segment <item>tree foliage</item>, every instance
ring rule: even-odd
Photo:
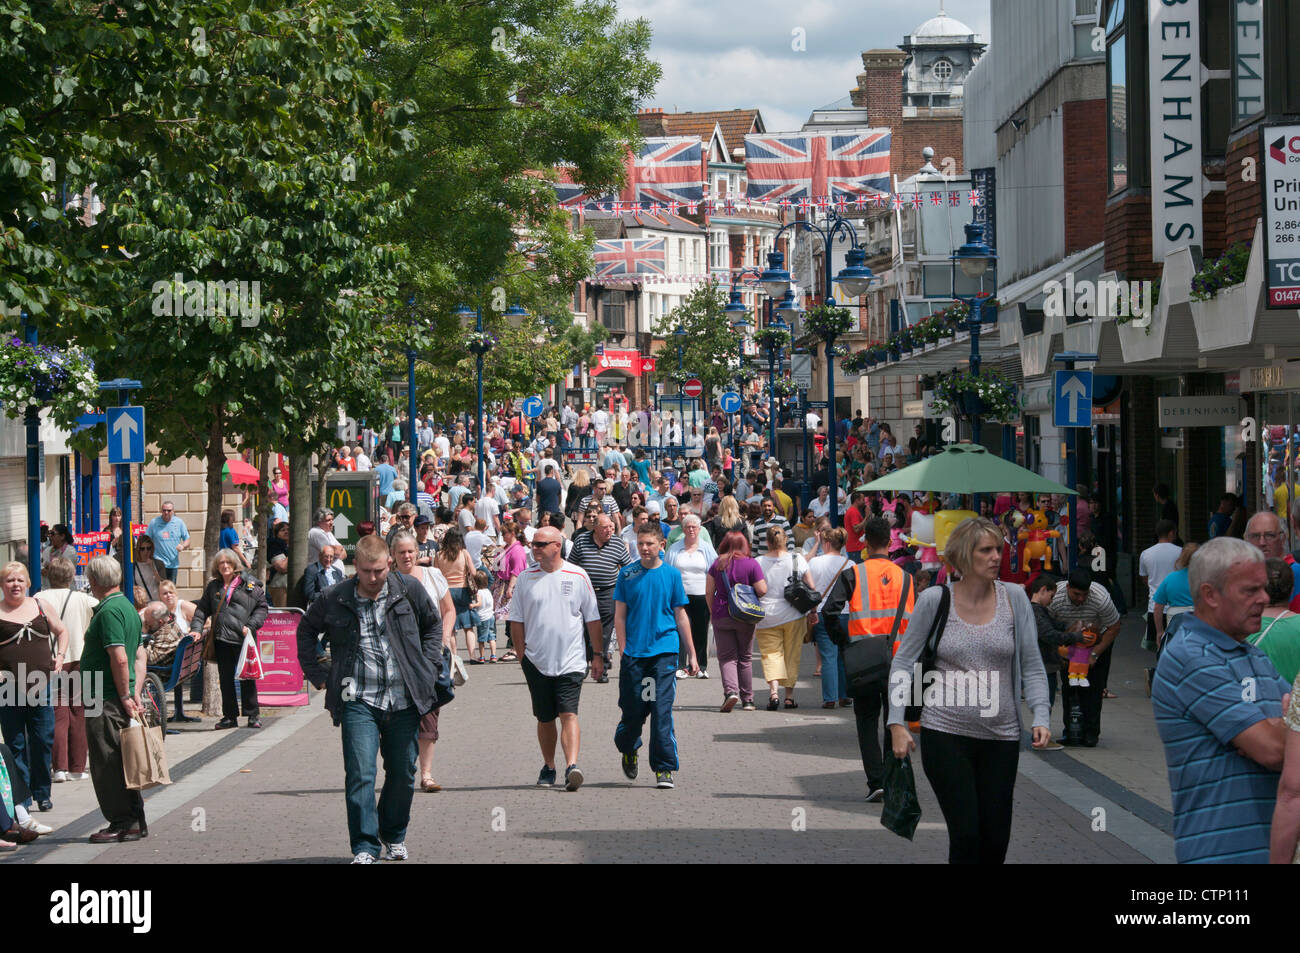
[[[676,342],[683,341],[683,369],[701,380],[706,394],[728,389],[739,366],[740,339],[733,329],[724,310],[728,297],[722,285],[714,280],[697,288],[684,298],[680,305],[660,318],[653,330],[655,336],[664,337],[668,344],[660,359],[660,365],[667,363],[670,354],[672,359],[671,368],[676,368]],[[680,339],[674,334],[679,325],[686,331],[685,337]],[[661,377],[668,376],[670,369],[662,366],[656,373]]]

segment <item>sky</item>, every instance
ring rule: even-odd
[[[768,0],[617,0],[621,17],[648,19],[654,31],[651,56],[664,70],[654,99],[646,104],[669,112],[759,108],[769,131],[799,130],[813,109],[847,98],[862,68],[860,54],[867,49],[896,47],[909,32],[939,12],[941,0],[801,0],[797,3]],[[989,0],[942,0],[946,13],[968,25],[987,43],[989,31]]]

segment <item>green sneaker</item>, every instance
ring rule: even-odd
[[[672,772],[668,771],[658,771],[656,774],[656,787],[662,789],[670,789],[674,788],[674,780]]]
[[[638,775],[638,756],[636,753],[622,754],[621,762],[623,772],[629,780],[635,780]]]

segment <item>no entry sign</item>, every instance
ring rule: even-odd
[[[686,381],[682,389],[682,393],[686,396],[692,398],[699,398],[703,392],[703,386],[701,381],[695,377]]]

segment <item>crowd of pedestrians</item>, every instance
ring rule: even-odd
[[[931,453],[918,436],[904,449],[886,425],[867,420],[841,421],[844,487],[830,487],[822,458],[807,506],[799,509],[777,465],[743,441],[733,457],[710,420],[694,456],[624,443],[634,426],[616,413],[561,408],[529,427],[508,416],[483,421],[490,466],[482,489],[475,484],[472,427],[419,420],[420,484],[413,493],[401,484],[410,458],[403,421],[365,434],[359,446],[339,448],[334,464],[343,469],[381,469],[381,520],[362,533],[349,566],[327,507],[313,513],[307,572],[295,583],[287,578],[287,523],[273,528],[265,582],[254,575],[238,545],[224,545],[209,564],[209,581],[195,603],[179,599],[172,577],[189,532],[167,503],[137,546],[136,605],[121,597],[118,560],[92,562],[89,595],[76,592],[56,555],[49,564],[53,588],[31,600],[20,565],[6,566],[0,624],[39,630],[65,651],[60,663],[105,672],[120,700],[93,729],[76,704],[6,714],[1,763],[18,797],[0,822],[14,842],[48,833],[27,811],[47,805],[52,782],[91,776],[108,824],[98,843],[147,837],[142,801],[108,781],[122,722],[140,710],[143,669],[186,631],[203,640],[221,707],[217,729],[261,725],[256,681],[234,677],[241,645],[287,597],[307,607],[299,632],[299,661],[341,730],[349,838],[355,863],[403,859],[413,794],[439,792],[433,760],[445,705],[462,664],[518,663],[527,687],[542,764],[536,783],[581,789],[579,704],[584,685],[615,682],[620,715],[612,737],[625,777],[636,781],[644,742],[656,788],[674,788],[683,764],[672,722],[677,680],[717,678],[717,713],[791,710],[812,702],[796,694],[805,643],[815,656],[822,708],[852,707],[868,803],[885,798],[891,762],[917,751],[946,823],[952,863],[1002,862],[1013,834],[1012,803],[1022,736],[1039,752],[1100,745],[1110,663],[1125,608],[1109,576],[1063,566],[1070,535],[1063,498],[1004,493],[982,498],[857,491],[856,484]],[[1179,860],[1290,860],[1300,833],[1300,719],[1290,690],[1300,668],[1300,566],[1284,549],[1286,523],[1270,510],[1245,519],[1226,496],[1202,545],[1178,541],[1176,507],[1156,488],[1162,518],[1137,567],[1147,591],[1147,644],[1158,653],[1148,676],[1158,730],[1168,756]],[[912,515],[969,507],[983,513],[956,526],[940,556],[933,541],[913,538]],[[1024,526],[1046,529],[1055,574],[1023,558]],[[1106,518],[1094,498],[1081,505],[1076,545],[1087,546]],[[842,526],[828,520],[831,492],[838,495]],[[233,517],[223,526],[223,543],[237,543]],[[1248,700],[1235,688],[1245,678],[1259,687]],[[1051,727],[1059,698],[1059,742]],[[386,776],[376,791],[377,758]]]

